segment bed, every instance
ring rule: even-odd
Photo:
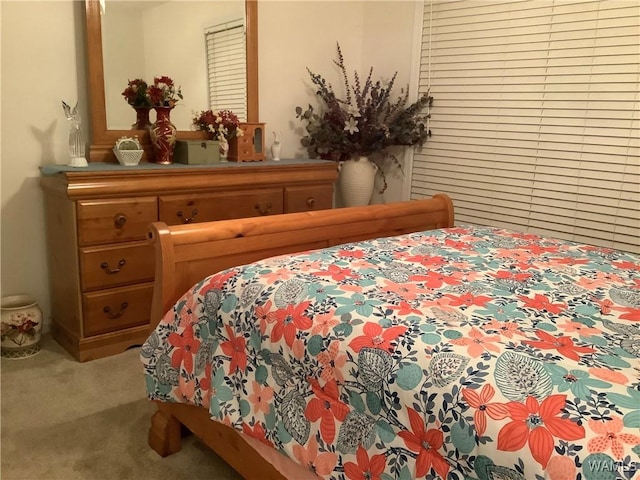
[[[192,432],[246,478],[318,478],[444,478],[456,480],[640,478],[640,259],[631,254],[495,228],[453,225],[453,205],[445,194],[433,198],[399,203],[171,227],[154,223],[149,237],[156,243],[157,269],[152,316],[158,323],[141,350],[149,398],[158,405],[149,430],[149,445],[162,456],[177,452],[184,429]]]

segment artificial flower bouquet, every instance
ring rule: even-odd
[[[192,121],[195,129],[209,133],[214,140],[229,140],[236,137],[242,136],[244,132],[240,127],[240,123],[238,117],[231,110],[225,109],[214,111],[210,109],[201,112],[195,116]]]
[[[133,107],[150,107],[151,105],[147,92],[148,85],[145,80],[139,78],[128,81],[128,85],[122,93],[123,96],[129,105]]]
[[[132,107],[174,107],[179,100],[184,98],[180,87],[175,85],[174,81],[168,76],[154,77],[154,84],[148,84],[145,80],[138,78],[133,80],[129,80],[127,88],[122,93],[124,98]]]
[[[180,100],[178,99],[183,99],[180,86],[177,87],[171,78],[167,76],[163,76],[159,77],[155,77],[153,84],[148,86],[147,90],[147,94],[150,100],[152,106],[156,106],[173,107]]]

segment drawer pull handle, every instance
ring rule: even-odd
[[[184,217],[184,215],[182,211],[181,210],[177,212],[177,216],[182,219],[182,223],[185,224],[194,222],[194,217],[198,214],[198,210],[197,209],[193,209],[191,213],[191,217]]]
[[[314,197],[309,197],[306,202],[308,207],[310,208],[314,208],[316,203],[316,201]]]
[[[115,274],[120,272],[121,267],[122,267],[126,264],[126,260],[125,259],[121,259],[118,263],[118,267],[113,269],[109,267],[108,263],[106,262],[101,263],[100,268],[104,270],[107,274]]]
[[[125,225],[127,221],[127,217],[123,214],[119,213],[121,214],[117,214],[114,218],[114,223],[116,228],[123,228]]]
[[[266,209],[262,209],[260,205],[261,204],[256,204],[255,207],[256,211],[257,209],[259,213],[261,215],[268,215],[270,212],[272,208],[272,203],[268,203],[266,207]]]
[[[112,312],[110,306],[106,306],[103,308],[103,312],[107,315],[109,319],[116,319],[121,317],[128,306],[128,302],[123,302],[120,307],[120,311],[116,312]]]

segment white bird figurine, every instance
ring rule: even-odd
[[[69,147],[70,160],[68,164],[69,166],[78,167],[84,167],[89,166],[85,157],[85,147],[81,124],[81,118],[78,112],[77,103],[72,109],[67,103],[62,100],[62,105],[64,110],[65,116],[70,122]]]

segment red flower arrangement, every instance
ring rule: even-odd
[[[154,83],[150,85],[144,80],[139,78],[133,80],[129,80],[127,88],[122,93],[127,103],[134,107],[151,107],[158,106],[173,107],[179,100],[183,98],[180,87],[176,87],[172,79],[168,76],[154,77]]]
[[[147,90],[148,86],[147,82],[142,79],[138,78],[139,79],[129,80],[127,88],[122,93],[128,104],[134,107],[147,107],[151,106],[149,98],[147,95]]]
[[[172,79],[167,76],[162,76],[160,77],[155,77],[153,85],[149,85],[147,89],[147,94],[150,100],[152,106],[158,106],[173,107],[177,103],[179,99],[183,99],[180,87],[176,87]]]
[[[228,140],[237,136],[242,136],[244,132],[239,127],[239,118],[231,110],[225,109],[217,111],[209,110],[201,111],[198,115],[193,118],[192,122],[196,129],[210,133],[214,139],[221,140],[224,138]]]

